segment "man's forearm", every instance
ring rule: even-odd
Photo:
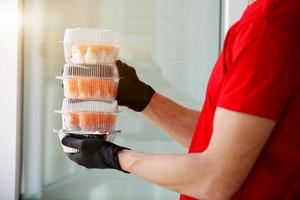
[[[272,120],[237,112],[232,111],[221,108],[217,108],[214,120],[214,129],[209,146],[204,152],[191,154],[167,154],[162,155],[141,153],[128,150],[123,150],[118,152],[118,159],[122,169],[135,174],[147,180],[160,185],[164,187],[198,199],[229,199],[240,186],[246,178],[270,135],[276,123]]]
[[[144,116],[154,123],[154,124],[158,126],[164,130],[173,138],[181,144],[186,147],[190,146],[190,142],[199,116],[199,112],[194,110],[188,109],[161,95],[157,93],[155,93],[150,102],[143,112]]]
[[[121,167],[124,170],[134,174],[156,184],[179,193],[185,194],[198,199],[203,198],[210,196],[209,191],[210,184],[213,172],[216,168],[214,166],[208,167],[208,162],[204,159],[201,163],[200,154],[151,154],[136,152],[128,150],[122,150],[118,155]]]

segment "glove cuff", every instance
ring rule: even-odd
[[[124,170],[121,168],[120,163],[118,157],[118,152],[124,150],[131,150],[131,149],[123,147],[119,147],[115,153],[114,156],[115,169],[116,169],[125,173],[129,174],[131,172],[128,172]]]
[[[96,155],[96,160],[100,160],[103,164],[103,161],[107,167],[108,168],[115,169],[121,171],[125,173],[130,173],[128,172],[123,170],[120,165],[118,158],[118,152],[122,150],[132,150],[125,147],[122,147],[112,143],[104,141],[105,142],[101,145],[101,149]]]
[[[155,90],[150,86],[142,82],[141,83],[141,84],[136,91],[137,95],[137,96],[134,100],[134,102],[131,102],[129,106],[127,107],[137,112],[142,112],[147,106],[150,102],[152,98],[155,93]]]

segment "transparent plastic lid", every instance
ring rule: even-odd
[[[69,113],[78,112],[97,113],[107,113],[116,114],[118,111],[117,102],[116,100],[112,101],[103,101],[83,100],[77,100],[65,98],[63,101],[62,108],[60,112],[61,113]]]
[[[101,79],[97,78],[79,77],[70,77],[68,78],[63,78],[63,80],[64,96],[67,98],[76,99],[95,100],[99,100],[110,101],[115,99],[117,95],[119,79]]]
[[[107,44],[64,44],[64,49],[65,59],[66,63],[83,64],[92,64],[107,63],[114,64],[117,59],[119,50],[119,45]]]
[[[66,98],[77,99],[101,100],[108,101],[114,100],[117,94],[118,89],[119,77],[117,66],[110,64],[86,65],[66,64],[64,67],[63,74],[62,76],[58,76],[55,78],[63,80],[64,94]]]
[[[119,39],[119,33],[111,30],[93,29],[76,28],[72,29],[66,29],[65,31],[64,40],[64,44],[72,44],[76,43],[81,44],[95,44],[99,43],[106,44],[117,44]]]
[[[119,77],[118,70],[116,66],[111,64],[107,64],[89,65],[81,65],[71,64],[67,64],[63,66],[65,67],[64,68],[62,77],[56,77],[59,79],[74,77],[86,77],[96,79],[119,79]]]
[[[94,131],[105,132],[110,132],[114,130],[117,118],[116,114],[112,113],[96,112],[68,112],[66,113],[62,113],[62,119],[63,129],[71,131],[89,131],[96,132]]]

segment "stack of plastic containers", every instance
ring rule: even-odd
[[[59,112],[62,117],[63,128],[58,133],[61,140],[68,133],[78,138],[89,137],[107,140],[112,142],[119,131],[114,130],[118,111],[117,101],[115,100],[117,93],[119,81],[119,76],[117,68],[115,64],[118,54],[119,49],[118,42],[118,33],[113,31],[94,29],[77,29],[66,29],[64,39],[64,51],[66,64],[64,65],[63,74],[57,78],[63,81],[65,99],[63,101],[62,108]],[[73,152],[76,150],[63,146],[65,152]]]

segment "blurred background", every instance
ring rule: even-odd
[[[150,85],[158,92],[187,107],[199,110],[204,99],[206,86],[211,70],[220,51],[224,33],[227,29],[230,22],[239,15],[234,12],[228,13],[228,4],[222,0],[104,0],[23,0],[19,6],[17,0],[0,0],[2,8],[7,12],[2,12],[0,20],[3,29],[10,28],[15,35],[8,34],[6,39],[19,38],[13,45],[12,51],[8,52],[4,37],[0,48],[0,52],[5,52],[10,55],[18,55],[19,59],[1,66],[0,71],[1,81],[9,80],[17,83],[10,86],[17,100],[12,102],[9,98],[2,101],[13,107],[15,114],[10,117],[17,122],[15,129],[6,129],[20,135],[12,138],[7,137],[1,142],[8,146],[12,141],[11,150],[15,159],[10,167],[10,157],[1,151],[0,156],[6,156],[8,160],[1,160],[1,166],[15,175],[14,180],[20,180],[20,192],[17,183],[0,182],[0,197],[7,197],[3,188],[9,188],[9,183],[14,185],[16,196],[21,195],[22,199],[65,200],[92,200],[141,199],[145,200],[178,199],[178,194],[164,189],[143,180],[137,177],[112,170],[88,170],[77,165],[69,160],[64,154],[57,136],[51,129],[61,129],[61,117],[53,112],[60,109],[63,97],[63,92],[60,81],[55,79],[55,75],[60,75],[64,64],[63,46],[59,41],[63,40],[65,28],[93,28],[110,29],[120,32],[120,59],[136,68],[139,78]],[[125,108],[120,108],[122,112],[118,117],[117,128],[123,131],[117,138],[114,143],[144,152],[159,153],[184,153],[186,150],[166,136],[164,132],[155,127],[140,115]],[[1,114],[1,123],[11,120],[9,116]],[[11,23],[18,23],[18,9],[21,17],[19,26],[9,27]],[[5,113],[10,107],[1,105],[1,113]],[[17,66],[16,70],[8,69],[8,65]],[[6,85],[1,85],[0,89],[6,90]],[[1,175],[5,181],[5,175],[2,171]]]

